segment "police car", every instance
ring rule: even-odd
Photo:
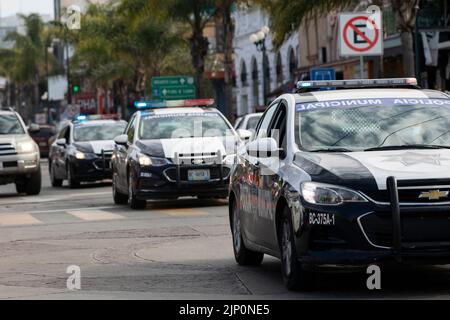
[[[139,110],[132,117],[123,135],[118,136],[115,140],[116,144],[112,160],[113,180],[113,196],[116,204],[124,204],[128,202],[133,209],[141,209],[146,207],[146,200],[173,199],[184,196],[195,196],[199,198],[226,198],[228,194],[228,184],[231,166],[234,162],[237,146],[242,143],[236,132],[222,114],[213,107],[215,100],[205,99],[159,102],[138,102],[134,104]],[[241,131],[241,135],[252,134],[245,131]]]
[[[230,223],[236,260],[240,265],[260,264],[265,254],[281,258],[283,279],[289,289],[305,289],[313,287],[315,271],[331,266],[364,266],[392,261],[408,263],[450,264],[450,138],[450,97],[442,92],[419,89],[416,79],[393,79],[298,82],[299,93],[282,95],[268,107],[257,127],[255,136],[246,147],[239,150],[238,161],[231,174],[229,201]]]
[[[63,126],[51,147],[49,155],[49,170],[52,187],[58,187],[62,186],[63,181],[67,180],[70,188],[74,188],[79,187],[80,182],[92,182],[111,178],[110,162],[114,146],[114,138],[123,132],[127,124],[125,121],[115,119],[118,115],[93,115],[89,116],[81,115],[74,120],[69,122]]]

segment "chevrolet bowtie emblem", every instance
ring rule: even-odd
[[[439,200],[440,198],[444,198],[448,196],[449,192],[449,191],[431,190],[429,191],[420,193],[419,198],[427,198],[430,200]]]

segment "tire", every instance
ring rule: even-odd
[[[314,289],[315,283],[315,273],[304,270],[300,262],[299,264],[294,238],[294,235],[291,218],[291,213],[288,207],[284,208],[283,214],[279,228],[280,235],[279,238],[282,268],[283,281],[288,290],[303,291],[309,291]]]
[[[146,201],[137,199],[134,192],[133,183],[133,177],[131,172],[130,172],[128,180],[129,191],[128,198],[128,202],[131,208],[135,210],[144,209],[146,208]]]
[[[128,196],[125,194],[120,193],[117,189],[116,184],[116,174],[113,173],[113,177],[112,188],[114,203],[118,205],[120,205],[127,204],[128,200]]]
[[[42,179],[41,178],[41,168],[39,167],[37,171],[33,173],[27,178],[26,178],[19,182],[16,182],[16,189],[18,193],[24,193],[28,195],[36,195],[40,194],[41,190]]]
[[[50,177],[52,187],[61,187],[63,183],[63,180],[61,179],[57,179],[55,176],[54,169],[52,164],[49,165]]]
[[[73,177],[73,174],[72,169],[70,164],[69,163],[67,170],[67,176],[69,188],[72,189],[79,188],[80,186],[80,182]]]
[[[233,249],[236,262],[240,265],[245,266],[254,265],[258,265],[262,263],[264,257],[263,253],[253,251],[246,248],[242,237],[240,219],[240,213],[237,205],[237,201],[235,199],[229,203],[232,210],[232,214],[231,219],[232,227]]]

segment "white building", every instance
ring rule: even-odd
[[[234,13],[235,25],[236,25],[234,42],[235,50],[235,61],[236,79],[237,114],[238,116],[264,109],[263,71],[262,73],[263,59],[263,55],[249,39],[252,34],[258,32],[265,26],[269,25],[269,20],[267,15],[259,8],[240,8]],[[268,62],[268,93],[278,89],[282,90],[283,85],[293,81],[294,80],[294,70],[298,67],[299,55],[299,37],[296,33],[286,41],[278,51],[274,50],[272,44],[272,36],[270,32],[266,38],[266,43]]]

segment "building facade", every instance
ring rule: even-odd
[[[235,37],[234,41],[235,53],[236,87],[237,111],[237,116],[239,116],[264,109],[264,92],[266,92],[266,101],[279,93],[291,91],[295,80],[295,70],[297,69],[299,60],[299,38],[297,34],[293,35],[283,44],[279,50],[275,50],[272,45],[272,37],[270,31],[266,38],[265,43],[267,49],[266,78],[267,90],[263,88],[264,81],[263,76],[263,55],[249,39],[252,34],[258,32],[265,26],[269,26],[269,18],[262,10],[256,7],[248,8],[240,8],[234,13],[235,29]]]

